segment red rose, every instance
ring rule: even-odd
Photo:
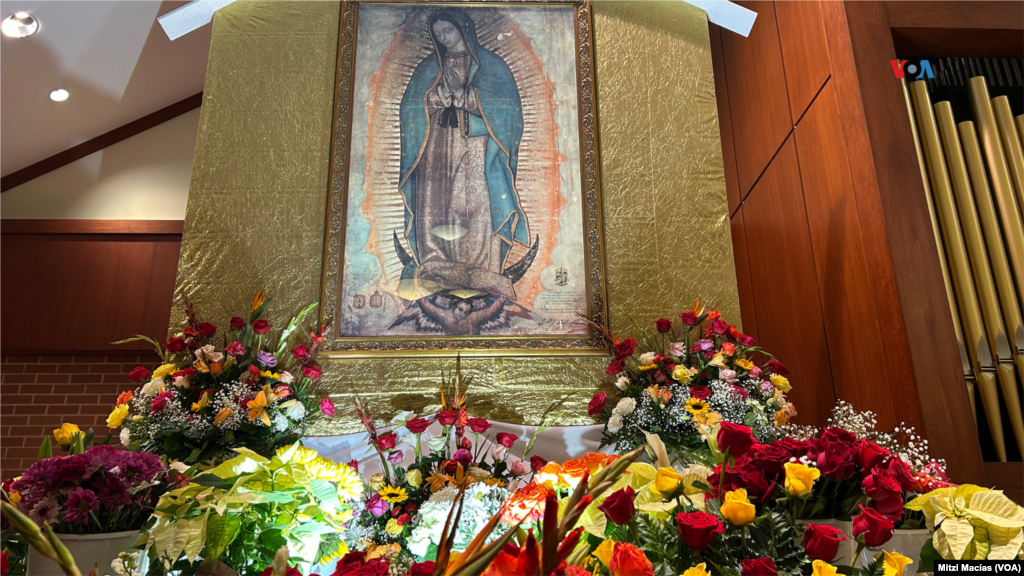
[[[350,467],[357,473],[359,472],[359,464],[358,460],[354,459],[353,459],[346,464]]]
[[[459,413],[456,411],[440,411],[436,416],[437,421],[444,426],[449,426],[455,423],[459,418]]]
[[[420,434],[424,432],[430,425],[429,421],[423,418],[417,418],[406,422],[406,428],[412,433],[416,434]]]
[[[244,328],[246,324],[246,322],[243,318],[239,317],[233,317],[230,321],[230,328],[233,330],[240,330]]]
[[[623,359],[618,359],[613,362],[606,367],[605,373],[612,376],[617,375],[622,372],[623,368]]]
[[[898,457],[894,457],[889,460],[888,470],[900,485],[901,489],[906,492],[913,491],[915,485],[912,473],[907,463],[902,460]]]
[[[271,324],[265,320],[259,319],[252,323],[253,332],[260,335],[266,334],[270,330]]]
[[[852,518],[852,532],[853,538],[862,539],[864,544],[870,547],[880,547],[892,538],[894,531],[894,523],[877,511],[860,505],[861,514]]]
[[[572,565],[568,565],[565,570],[565,576],[592,576],[592,573],[578,566]]]
[[[672,324],[670,320],[662,319],[664,318],[655,320],[658,333],[665,333],[670,331]]]
[[[539,471],[545,467],[548,461],[538,455],[530,456],[530,461],[531,469],[535,472]]]
[[[866,472],[881,465],[886,457],[890,456],[889,450],[877,444],[866,439],[863,439],[858,442],[858,451],[857,462],[860,467]]]
[[[165,349],[171,352],[180,352],[186,349],[186,344],[183,338],[179,337],[171,337],[164,345]]]
[[[896,522],[902,517],[904,508],[904,502],[901,495],[897,495],[879,500],[874,500],[872,503],[873,508],[891,521]]]
[[[803,544],[808,555],[813,560],[821,560],[830,563],[837,555],[840,542],[846,538],[841,530],[831,526],[809,523],[803,537]]]
[[[772,559],[768,558],[757,558],[755,559],[746,559],[742,561],[741,572],[741,576],[777,576],[777,569]]]
[[[689,388],[690,396],[699,400],[706,400],[710,398],[712,394],[710,390],[707,386],[693,386]]]
[[[730,382],[729,386],[732,393],[743,400],[747,400],[749,396],[749,392],[741,387],[731,383]]]
[[[506,448],[511,448],[518,437],[514,434],[508,433],[498,433],[496,437],[499,444],[500,444]]]
[[[782,363],[773,359],[768,361],[767,366],[767,371],[783,376],[789,375],[789,371],[787,367]]]
[[[748,335],[740,334],[737,339],[739,344],[745,347],[749,348],[757,346],[757,340],[752,337]]]
[[[857,450],[855,445],[838,442],[820,441],[817,446],[816,463],[822,475],[831,480],[841,480],[850,477],[856,469],[856,454]]]
[[[790,455],[787,450],[774,444],[759,444],[754,446],[747,455],[755,466],[763,472],[765,476],[774,480],[778,481],[783,473],[783,465],[790,460]]]
[[[697,511],[688,513],[681,513],[676,516],[678,529],[687,547],[696,550],[705,550],[711,547],[717,534],[722,534],[725,530],[724,524],[715,516],[704,512]]]
[[[364,550],[359,552],[351,552],[338,561],[335,572],[330,576],[388,576],[389,572],[389,563],[380,558],[364,561],[366,553]],[[351,556],[356,556],[347,562],[346,561]]]
[[[902,491],[898,481],[884,468],[874,470],[862,480],[862,486],[866,495],[873,500],[885,500],[895,496],[899,497]]]
[[[297,567],[290,566],[286,568],[285,576],[303,576],[301,572]],[[273,567],[271,566],[266,568],[261,574],[261,576],[272,576],[273,572]]]
[[[602,412],[604,408],[607,394],[600,391],[593,396],[588,405],[588,415],[592,417],[596,416]]]
[[[291,350],[291,355],[296,359],[302,361],[309,357],[310,353],[309,347],[304,343],[302,343]]]
[[[139,366],[132,370],[129,375],[129,379],[134,382],[139,383],[147,379],[150,373],[145,367]]]
[[[751,428],[723,420],[717,438],[718,447],[720,451],[728,454],[734,458],[738,458],[744,455],[753,446],[758,443],[757,439],[753,437]]]
[[[384,451],[394,449],[397,441],[397,435],[390,431],[389,433],[379,436],[374,444],[377,448]]]
[[[614,492],[605,499],[598,509],[603,512],[609,521],[620,525],[625,524],[631,520],[636,513],[633,502],[635,493],[632,487],[628,486]]]
[[[150,410],[152,414],[156,414],[162,411],[166,406],[169,400],[173,396],[173,392],[164,392],[157,395],[151,402]]]
[[[685,312],[680,314],[680,318],[683,323],[688,326],[695,326],[697,319],[697,315],[693,312]]]
[[[459,447],[468,450],[472,450],[472,441],[469,440],[469,438],[464,436],[459,442]]]
[[[851,432],[841,428],[832,427],[824,429],[821,435],[821,439],[827,441],[847,443],[857,443],[857,436]]]
[[[795,458],[799,460],[802,457],[806,455],[811,448],[811,443],[806,440],[798,440],[790,438],[785,438],[781,440],[776,440],[771,442],[772,446],[777,446],[783,449],[788,453],[790,458]]]
[[[198,323],[197,326],[198,331],[201,336],[207,338],[214,335],[216,331],[216,327],[214,325],[207,323]]]
[[[710,326],[710,330],[713,334],[720,335],[724,335],[729,331],[732,326],[725,322],[721,320],[713,320]]]
[[[199,337],[199,331],[189,326],[183,329],[183,334],[191,338]]]
[[[468,420],[468,424],[471,430],[475,433],[483,433],[492,427],[492,424],[485,419],[481,418],[471,418]]]
[[[318,378],[322,375],[322,370],[318,367],[314,365],[303,367],[303,372],[304,376],[314,380]]]
[[[636,343],[633,339],[629,338],[622,341],[617,341],[614,345],[615,358],[622,359],[632,355],[636,347]]]
[[[742,457],[726,470],[726,484],[734,488],[745,488],[750,498],[756,502],[761,503],[770,499],[776,484],[775,479],[766,477],[765,472],[748,457]]]
[[[432,576],[435,568],[435,561],[425,561],[427,562],[413,563],[410,568],[408,576]]]

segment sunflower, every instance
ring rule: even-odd
[[[378,493],[382,498],[382,499],[390,503],[401,503],[408,499],[408,495],[405,489],[401,487],[395,487],[388,485],[379,490]]]
[[[687,411],[694,415],[703,414],[709,410],[709,404],[697,398],[690,397],[685,406]]]

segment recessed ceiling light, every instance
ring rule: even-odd
[[[60,88],[54,90],[50,92],[49,96],[52,101],[57,102],[62,102],[68,99],[70,94],[67,90]]]
[[[40,25],[38,19],[26,12],[17,12],[5,18],[0,25],[0,32],[5,36],[16,39],[28,37],[38,32]]]

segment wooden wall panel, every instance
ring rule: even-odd
[[[803,1],[784,1],[775,3],[776,16],[792,118],[798,122],[828,78],[831,71],[827,45],[818,0],[805,0]]]
[[[823,426],[836,400],[810,237],[803,197],[800,173],[794,141],[789,138],[743,204],[743,217],[759,340],[766,349],[779,357],[793,372],[793,389],[789,395],[800,413],[796,422]]]
[[[0,336],[5,353],[21,351],[62,351],[148,349],[149,345],[112,346],[112,342],[136,334],[161,338],[167,333],[181,234],[13,233],[5,227],[0,248],[0,287],[2,291]]]
[[[734,214],[731,220],[731,225],[734,259],[736,266],[736,272],[743,332],[748,335],[758,338],[755,303],[751,281],[748,253],[744,223],[743,210],[741,206]]]
[[[891,0],[883,2],[888,25],[893,28],[1000,29],[1024,29],[1024,2],[999,0],[951,0],[943,2],[914,0]],[[942,58],[952,54],[936,54]]]
[[[776,23],[773,3],[769,1],[750,1],[737,3],[757,12],[758,16],[748,38],[727,32],[722,34],[723,53],[729,92],[729,102],[732,122],[742,136],[734,139],[735,154],[741,198],[746,196],[793,128],[786,86],[784,70]]]
[[[722,152],[728,203],[730,215],[734,214],[741,202],[733,140],[733,128],[728,97],[728,87],[725,70],[725,65],[721,45],[721,34],[731,32],[723,31],[719,26],[710,26],[710,42],[712,46],[712,56],[714,71],[716,97],[719,116]]]

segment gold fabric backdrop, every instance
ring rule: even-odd
[[[172,326],[183,325],[182,300],[192,299],[201,318],[217,324],[246,311],[255,290],[262,288],[274,296],[268,319],[279,328],[306,303],[319,300],[340,6],[337,2],[236,2],[216,12],[194,167],[181,250]],[[636,336],[625,313],[631,314],[646,330],[657,317],[672,318],[698,296],[719,307],[727,321],[740,322],[706,14],[683,2],[596,1],[593,7],[606,273],[611,328],[617,335]],[[463,373],[473,376],[474,415],[507,422],[537,425],[562,412],[561,425],[589,424],[585,406],[596,389],[609,386],[603,357],[464,358]],[[361,428],[349,401],[358,393],[380,418],[403,411],[435,408],[440,371],[454,367],[453,359],[324,359],[320,388],[338,404],[338,417],[318,420],[313,435],[347,434]]]

